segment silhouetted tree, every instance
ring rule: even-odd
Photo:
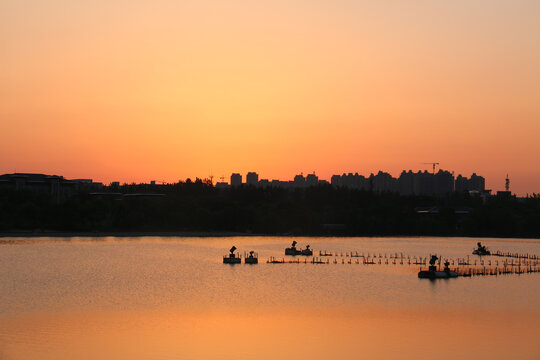
[[[298,189],[244,186],[227,189],[218,189],[212,186],[210,179],[198,179],[166,185],[126,184],[117,187],[104,189],[112,195],[98,195],[82,192],[59,203],[46,194],[4,189],[0,191],[0,231],[31,230],[78,231],[146,231],[216,231],[249,232],[264,234],[329,235],[441,235],[527,237],[540,237],[540,197],[536,193],[524,199],[494,197],[484,202],[479,196],[471,196],[467,192],[451,194],[445,197],[415,196],[403,196],[393,193],[381,193],[322,185]],[[138,196],[150,193],[165,196]],[[336,228],[325,224],[340,224]],[[118,192],[130,196],[113,195]],[[418,209],[435,209],[426,212]]]

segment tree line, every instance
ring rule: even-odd
[[[374,236],[416,235],[425,236],[534,237],[540,239],[540,196],[534,195],[524,199],[492,197],[486,199],[466,193],[453,193],[443,197],[421,196],[404,196],[394,193],[381,193],[322,185],[299,189],[242,186],[228,189],[217,189],[208,181],[198,179],[167,185],[134,184],[105,189],[116,195],[96,194],[85,190],[58,203],[46,193],[0,189],[0,231],[5,233],[15,231],[103,232],[229,232],[275,235],[319,235]],[[125,196],[125,194],[160,194],[164,196]]]

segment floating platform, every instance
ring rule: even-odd
[[[448,269],[448,270],[439,271],[435,270],[429,270],[419,271],[418,276],[419,278],[438,279],[458,278],[458,273],[454,271]]]
[[[247,264],[258,264],[258,254],[253,251],[250,251],[248,256],[247,254],[247,257],[244,253],[244,263]]]
[[[241,262],[241,258],[239,254],[235,252],[237,248],[234,245],[229,251],[231,252],[227,255],[224,255],[223,258],[223,263],[226,264],[240,264]]]
[[[483,256],[487,256],[491,255],[491,252],[488,250],[482,250],[476,249],[471,253],[474,255]]]
[[[240,264],[241,262],[241,258],[239,257],[233,257],[225,255],[223,258],[223,263],[226,264]]]
[[[313,251],[310,249],[310,245],[308,245],[307,244],[306,249],[301,250],[301,255],[306,256],[311,256],[313,255]]]
[[[478,242],[477,244],[477,248],[473,250],[472,254],[474,255],[483,256],[487,256],[491,255],[491,253],[489,249],[485,246],[482,245],[481,242]]]

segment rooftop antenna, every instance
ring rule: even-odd
[[[432,165],[433,169],[433,174],[435,174],[436,166],[440,165],[439,164],[439,162],[426,162],[421,164],[428,164]]]
[[[510,190],[510,180],[508,174],[507,175],[505,181],[505,189],[508,193]]]

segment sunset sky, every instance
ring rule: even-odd
[[[175,181],[189,177],[228,176],[233,172],[257,171],[262,178],[290,179],[297,173],[316,172],[322,179],[348,171],[368,175],[381,169],[397,177],[402,169],[432,169],[423,162],[439,161],[442,168],[469,176],[474,171],[486,177],[488,189],[502,190],[507,172],[510,176],[512,190],[520,194],[540,192],[540,0],[427,0],[423,1],[299,0],[147,0],[6,0],[0,2],[0,173],[31,172],[63,175],[68,178],[92,178],[97,181],[145,182],[152,180]]]

